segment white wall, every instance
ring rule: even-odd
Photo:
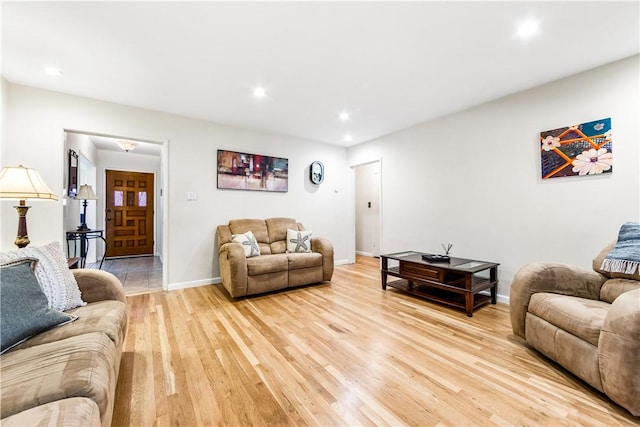
[[[97,151],[94,145],[87,136],[73,133],[66,133],[66,148],[63,149],[64,153],[63,157],[64,161],[62,187],[63,191],[59,192],[59,197],[63,202],[63,212],[64,230],[73,230],[77,228],[80,223],[80,214],[82,211],[82,202],[69,197],[67,192],[69,160],[67,154],[69,149],[73,150],[79,155],[78,164],[79,173],[78,176],[78,187],[83,184],[92,184],[82,174],[80,170],[80,155],[85,156],[95,167],[96,163]],[[87,208],[88,212],[93,208],[91,204],[96,202],[90,202]],[[92,221],[90,227],[95,228],[95,223]],[[89,177],[92,182],[94,177]],[[97,187],[94,186],[94,192]]]
[[[7,137],[7,125],[6,127],[7,119],[7,91],[8,83],[5,78],[0,78],[0,129],[2,141],[5,141]],[[0,164],[5,165],[2,161],[6,148],[3,143],[2,149],[0,151]]]
[[[215,237],[215,227],[234,218],[246,217],[263,218],[274,216],[291,216],[304,223],[307,228],[332,241],[337,263],[347,259],[347,226],[342,217],[347,210],[346,148],[238,128],[33,88],[9,83],[6,96],[7,120],[7,133],[2,142],[2,165],[23,163],[38,170],[53,191],[60,194],[64,175],[64,129],[111,135],[123,135],[147,141],[167,141],[168,187],[164,190],[168,207],[165,264],[170,287],[204,284],[219,276]],[[289,158],[289,191],[285,193],[260,192],[216,189],[216,152],[218,148]],[[34,245],[63,238],[62,204],[58,202],[41,202],[29,211],[29,235]],[[17,220],[9,202],[2,202],[2,216],[0,250],[13,249]],[[325,182],[318,187],[308,181],[308,166],[315,159],[325,164]],[[199,193],[199,201],[186,201],[186,193],[192,191]],[[4,221],[8,213],[16,221]]]
[[[348,164],[353,165],[383,158],[382,180],[383,210],[382,253],[408,249],[442,252],[441,243],[453,242],[452,256],[501,262],[499,294],[507,296],[514,273],[525,263],[535,261],[556,261],[589,268],[592,259],[607,242],[615,240],[621,223],[640,220],[639,56],[624,60],[413,127],[375,141],[348,149]],[[614,172],[605,175],[540,180],[539,132],[607,117],[612,117]]]

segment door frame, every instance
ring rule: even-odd
[[[90,136],[96,136],[128,140],[147,143],[156,144],[161,146],[160,159],[161,183],[158,182],[158,177],[154,173],[154,183],[156,187],[156,205],[162,213],[161,235],[162,245],[161,259],[162,263],[162,282],[163,290],[168,291],[169,275],[170,243],[169,224],[170,220],[168,204],[169,181],[168,177],[169,173],[168,139],[154,139],[134,137],[126,135],[120,135],[65,128],[64,127],[63,132],[82,134]],[[103,201],[106,196],[106,186],[104,185],[99,189],[95,189],[101,193],[98,197],[102,197]],[[159,230],[157,222],[158,212],[154,213],[154,229]],[[103,211],[101,225],[104,230],[106,221]],[[105,168],[101,168],[100,174],[102,174],[104,183]],[[157,245],[157,239],[153,246]]]
[[[349,191],[348,213],[349,231],[349,235],[347,252],[348,256],[348,263],[353,264],[356,259],[356,228],[355,207],[356,199],[355,195],[356,181],[356,177],[355,168],[364,165],[379,162],[380,168],[380,184],[378,189],[379,193],[380,212],[379,227],[379,250],[380,254],[385,253],[383,249],[384,244],[383,233],[383,209],[384,205],[383,200],[383,166],[382,157],[349,165],[348,187]]]
[[[79,154],[79,174],[81,182],[77,184],[87,184],[91,185],[93,189],[96,189],[97,178],[96,174],[97,172],[97,168],[81,151]],[[92,203],[88,203],[86,223],[89,224],[96,224],[98,227],[97,218],[97,205],[94,200]],[[94,263],[98,258],[95,244],[88,245],[88,248],[86,262],[90,263]]]

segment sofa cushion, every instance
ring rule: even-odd
[[[301,231],[290,229],[287,232],[287,252],[292,253],[306,253],[311,252],[311,240],[312,232],[307,230],[308,231]]]
[[[282,243],[286,242],[287,238],[287,230],[291,229],[298,230],[298,224],[294,218],[269,218],[264,221],[267,225],[267,230],[269,230],[269,241],[272,245],[271,250],[275,253],[281,253],[286,250],[282,247],[279,251],[275,251],[273,247],[273,243]]]
[[[75,320],[74,316],[50,309],[48,301],[39,284],[32,268],[32,264],[38,264],[37,260],[26,259],[10,263],[0,268],[0,315],[1,319],[0,348],[2,353],[33,335],[55,326]]]
[[[247,260],[247,266],[248,276],[254,276],[276,272],[287,271],[288,267],[288,259],[286,254],[273,254],[271,255],[249,258]]]
[[[106,334],[114,344],[117,349],[121,348],[122,342],[126,332],[127,320],[126,306],[123,302],[112,300],[106,300],[93,303],[67,311],[67,313],[79,317],[76,321],[44,332],[34,336],[17,346],[16,349],[28,348],[33,346],[52,342],[87,333],[97,332]]]
[[[260,255],[260,249],[258,245],[257,241],[255,237],[251,231],[248,231],[242,234],[236,234],[232,235],[231,241],[242,245],[246,259],[247,258]]]
[[[0,370],[3,385],[0,389],[1,412],[0,417],[4,418],[39,405],[71,397],[88,397],[96,403],[100,411],[100,418],[104,420],[108,409],[112,407],[112,388],[115,387],[118,355],[113,342],[103,333],[91,333],[68,338],[63,340],[8,352],[2,355]]]
[[[312,253],[291,253],[287,254],[289,269],[291,270],[314,267],[321,267],[323,259],[322,254],[316,253],[310,252]]]
[[[2,427],[46,426],[70,426],[97,427],[101,426],[101,421],[98,405],[90,399],[82,397],[75,397],[48,403],[31,408],[1,420]]]
[[[602,287],[600,291],[600,299],[606,302],[611,303],[622,294],[629,291],[636,289],[640,289],[640,281],[635,280],[623,279],[610,279],[605,282]]]
[[[35,269],[35,274],[41,287],[49,302],[49,307],[61,311],[84,305],[79,288],[74,276],[70,271],[60,242],[52,242],[43,246],[31,246],[12,251],[9,251],[0,253],[0,263],[28,257],[40,260]]]
[[[229,228],[232,235],[242,234],[251,231],[255,237],[260,248],[260,254],[263,255],[270,254],[271,252],[269,237],[266,222],[261,219],[238,219],[229,221]]]
[[[598,345],[598,341],[604,320],[610,307],[610,303],[588,299],[557,294],[549,293],[535,293],[530,299],[528,311],[545,320],[553,325],[574,335],[596,346]]]
[[[603,392],[602,380],[599,367],[598,347],[544,320],[529,312],[526,316],[526,339],[528,344],[577,375],[598,390]]]

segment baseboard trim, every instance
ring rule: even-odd
[[[370,257],[374,257],[374,254],[369,252],[357,251],[357,250],[355,251],[356,255],[358,255]]]
[[[221,277],[211,278],[198,280],[194,281],[184,282],[172,283],[168,285],[168,291],[190,288],[208,285],[216,284],[221,283]]]
[[[497,302],[509,305],[510,301],[510,300],[509,296],[501,295],[498,294],[497,297]]]
[[[172,283],[168,285],[168,291],[196,287],[221,283],[221,277],[214,277],[212,278],[203,279],[194,281],[184,282]],[[345,265],[349,264],[348,260],[338,260],[334,261],[334,265]]]

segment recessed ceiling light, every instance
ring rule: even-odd
[[[59,68],[52,66],[50,66],[45,68],[45,72],[50,75],[54,76],[59,77],[63,75],[63,73]]]
[[[520,37],[529,37],[533,35],[538,32],[539,26],[539,22],[532,20],[528,20],[523,22],[518,25],[517,34]]]
[[[339,119],[343,121],[346,121],[350,119],[350,117],[349,113],[345,112],[343,112],[339,114]]]
[[[266,90],[262,87],[257,87],[253,89],[253,95],[257,98],[262,98],[266,96]]]
[[[352,137],[350,134],[345,134],[344,137],[344,141],[348,142],[352,141],[353,138]]]

